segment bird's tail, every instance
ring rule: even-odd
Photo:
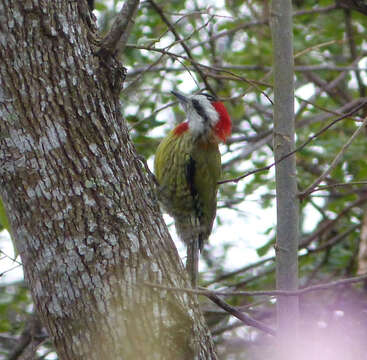
[[[190,276],[191,282],[192,287],[195,288],[197,287],[198,276],[199,260],[199,240],[196,236],[196,238],[192,239],[188,245],[187,243],[187,252],[186,269]]]
[[[193,288],[197,287],[198,276],[199,260],[199,254],[203,247],[204,243],[204,236],[202,227],[197,217],[192,216],[191,218],[186,218],[184,222],[176,222],[175,226],[178,234],[182,240],[186,243],[187,250],[186,269],[189,274],[191,282]]]

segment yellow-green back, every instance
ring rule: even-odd
[[[216,210],[216,205],[217,183],[221,174],[221,161],[218,144],[210,139],[194,139],[188,131],[177,136],[173,131],[161,142],[156,152],[155,163],[155,173],[160,186],[159,197],[167,212],[175,218],[176,228],[181,237],[187,237],[181,232],[193,231],[200,232],[204,241],[209,236],[215,216]],[[192,218],[196,216],[199,220],[199,225],[200,229],[191,229],[196,226]]]

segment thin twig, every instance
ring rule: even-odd
[[[0,277],[1,277],[7,273],[12,271],[13,270],[17,269],[19,267],[23,265],[19,264],[17,265],[16,265],[13,267],[7,269],[0,273]]]
[[[295,60],[296,58],[301,56],[309,52],[319,48],[331,45],[337,43],[341,43],[345,42],[344,38],[343,40],[333,40],[325,42],[312,46],[301,51],[295,54],[294,55]]]
[[[365,281],[367,278],[367,273],[358,276],[349,278],[341,279],[334,281],[322,284],[315,285],[301,289],[297,290],[270,290],[262,291],[264,290],[254,291],[215,291],[209,290],[205,288],[199,287],[198,289],[186,288],[170,287],[158,284],[154,284],[145,282],[144,284],[150,287],[157,288],[170,291],[175,291],[207,296],[215,295],[218,296],[299,296],[308,293],[316,291],[323,291],[335,287],[352,284]]]
[[[299,146],[294,150],[282,156],[279,160],[275,161],[268,165],[261,168],[255,169],[244,174],[238,177],[231,179],[223,180],[218,182],[219,186],[221,184],[232,182],[238,183],[241,180],[247,177],[256,173],[261,172],[267,171],[275,165],[282,161],[286,159],[295,153],[301,150],[306,146],[313,140],[319,136],[331,127],[336,123],[344,119],[349,117],[354,114],[367,104],[364,102],[357,106],[352,110],[342,116],[341,116],[334,120],[315,134],[307,139],[308,140]]]
[[[152,0],[148,0],[148,1],[159,15],[164,22],[168,27],[174,36],[177,42],[178,41],[182,41],[180,43],[187,55],[192,61],[194,58],[189,47],[185,44],[187,43],[183,42],[180,36],[173,25],[171,23],[165,15],[160,7]],[[215,95],[216,94],[214,90],[209,83],[205,74],[203,73],[199,67],[194,64],[196,63],[192,63],[202,79],[208,91]]]
[[[171,102],[159,108],[154,111],[148,116],[144,118],[143,118],[130,126],[129,126],[128,130],[129,132],[146,121],[153,118],[160,112],[170,107],[177,102]]]
[[[308,73],[310,78],[312,74],[312,78],[311,81],[314,82],[317,86],[321,86],[315,92],[309,100],[310,101],[315,101],[324,91],[328,93],[332,97],[334,96],[333,89],[337,89],[338,85],[345,79],[347,72],[345,71],[341,73],[334,79],[334,80],[328,83],[322,82],[322,85],[318,83],[316,83],[316,79],[320,79],[313,73]],[[307,103],[302,103],[299,108],[295,115],[296,119],[300,117],[304,110],[307,106]],[[351,65],[354,66],[358,65],[358,63],[360,59],[363,55],[361,55],[358,59],[354,60]]]
[[[345,238],[356,230],[361,227],[361,224],[357,224],[355,225],[350,227],[349,229],[342,233],[335,236],[318,247],[316,248],[307,248],[307,254],[305,254],[305,256],[311,253],[315,253],[320,252],[326,249],[328,249],[345,239]]]
[[[301,242],[299,246],[299,250],[306,249],[307,253],[298,256],[301,258],[307,256],[311,253],[315,253],[320,252],[335,245],[343,240],[350,234],[359,228],[362,224],[356,224],[344,232],[333,237],[326,242],[321,245],[317,247],[312,249],[307,246],[310,244],[309,238],[313,239],[317,236],[313,234],[304,241]],[[275,255],[267,258],[263,259],[231,272],[222,275],[204,284],[207,286],[217,283],[228,278],[245,272],[249,270],[260,266],[267,262],[275,261]],[[235,286],[242,285],[254,280],[254,279],[267,274],[271,271],[274,271],[274,267],[267,270],[243,281],[241,283],[235,284]],[[330,224],[328,223],[329,226],[323,227],[321,233],[317,231],[314,233],[318,236],[329,228]],[[348,211],[352,208],[348,208]],[[331,224],[336,224],[334,222]],[[335,219],[337,220],[341,218]]]
[[[350,56],[353,62],[358,56],[357,53],[356,43],[355,40],[355,36],[352,23],[351,11],[349,9],[345,9],[344,11],[345,25],[345,30],[348,41],[350,52]],[[358,83],[360,97],[364,97],[365,95],[365,90],[366,90],[361,77],[360,73],[357,71],[355,71],[355,75]]]
[[[293,17],[301,16],[305,15],[316,14],[326,13],[330,12],[339,8],[339,5],[335,4],[332,5],[324,7],[314,7],[316,8],[302,10],[296,11],[293,13]]]
[[[302,102],[312,106],[317,109],[321,110],[326,113],[337,116],[341,116],[345,115],[340,111],[337,111],[329,109],[323,106],[319,105],[314,102],[307,100],[301,97],[296,95],[295,98]],[[362,120],[358,119],[351,117],[354,121],[360,121]],[[297,122],[296,124],[296,128],[298,128],[297,124],[301,122]],[[360,98],[359,101],[357,102],[360,102]],[[346,104],[347,105],[351,103]]]
[[[254,327],[267,333],[274,336],[276,335],[275,331],[271,328],[269,327],[265,324],[259,321],[254,319],[245,313],[236,309],[236,308],[228,304],[224,301],[214,294],[208,294],[204,295],[206,296],[217,305],[241,321],[246,325],[253,327]]]
[[[355,10],[362,13],[362,14],[367,15],[367,6],[364,1],[358,1],[344,0],[340,0],[337,2],[339,7],[350,10]]]
[[[169,49],[178,44],[183,43],[191,38],[195,32],[194,30],[190,35],[183,39],[179,39],[175,41],[167,46],[160,52],[161,56],[155,61],[147,67],[146,67],[144,71],[140,72],[136,78],[124,89],[123,88],[122,92],[128,92],[126,91],[137,84],[146,72],[149,72],[149,70],[159,64],[165,55],[170,56],[172,56],[172,53],[169,53],[168,50]],[[189,67],[184,64],[177,56],[174,56],[174,60],[175,59],[182,64],[183,68],[187,70],[193,79],[196,84],[196,79],[191,75],[191,71]],[[150,47],[144,47],[144,49],[153,51],[154,49],[155,51],[158,49],[151,47],[155,44],[154,43],[150,45],[148,46]],[[176,21],[176,23],[180,21],[180,19]],[[127,47],[131,47],[131,45],[127,45]],[[199,27],[198,31],[201,29]]]
[[[367,185],[367,180],[365,181],[355,181],[347,183],[339,183],[331,184],[323,186],[319,186],[310,191],[309,195],[310,194],[319,191],[326,190],[331,188],[340,187],[345,187],[359,185]]]
[[[19,339],[17,345],[8,356],[7,360],[16,360],[21,358],[27,359],[31,358],[23,355],[28,347],[31,351],[32,360],[34,358],[37,347],[41,345],[47,338],[48,340],[48,335],[43,332],[43,328],[38,316],[34,314],[32,314],[25,324],[25,327]]]
[[[254,87],[260,92],[272,103],[272,102],[268,95],[256,86],[257,85],[261,86],[265,86],[269,88],[273,88],[271,84],[256,80],[250,79],[245,78],[241,76],[230,71],[215,67],[203,64],[195,60],[183,55],[179,55],[175,53],[167,51],[166,48],[162,49],[163,48],[158,48],[146,46],[142,46],[133,44],[128,44],[127,47],[136,49],[140,49],[145,50],[157,52],[167,55],[177,60],[180,59],[187,61],[201,68],[204,68],[213,71],[219,72],[223,72],[233,76],[234,77],[232,80],[238,79],[247,83],[252,87]],[[171,47],[172,44],[168,46]],[[206,73],[208,76],[210,75]]]
[[[365,97],[363,98],[355,99],[348,103],[334,110],[327,110],[317,105],[316,107],[328,113],[326,114],[321,114],[307,118],[306,116],[303,120],[296,121],[296,128],[302,128],[315,123],[323,123],[334,117],[334,115],[341,116],[346,113],[353,109],[359,104],[363,103],[367,103],[367,98]],[[356,122],[360,122],[364,120],[360,117],[354,116],[349,118]],[[307,104],[314,106],[314,104],[307,99]]]
[[[122,92],[126,92],[131,88],[135,86],[140,80],[143,76],[145,72],[141,72],[134,80],[135,81],[130,82],[128,86],[123,89]],[[165,55],[165,54],[162,53],[157,60],[150,64],[146,70],[147,71],[151,68],[149,67],[153,67],[159,63]]]
[[[359,72],[366,71],[367,68],[363,67],[353,66],[336,66],[332,64],[322,64],[320,65],[296,65],[293,69],[297,72],[325,71],[332,71],[339,72],[350,71]],[[152,69],[150,66],[148,70],[146,66],[142,67],[136,68],[130,70],[127,75],[127,78],[133,77],[143,72],[159,72],[163,71],[168,72],[181,72],[186,69],[181,67],[165,66],[153,67]],[[217,67],[218,69],[225,70],[236,71],[234,70],[247,71],[269,71],[272,69],[270,66],[256,65],[222,65]],[[194,71],[196,70],[193,66],[189,69]]]
[[[304,239],[300,242],[300,248],[306,248],[312,242],[322,234],[326,231],[331,228],[342,218],[352,209],[357,206],[359,206],[363,204],[367,201],[367,195],[365,194],[347,206],[344,207],[342,211],[340,211],[335,219],[331,220],[325,221],[322,226],[318,229],[312,234]]]
[[[196,12],[188,13],[180,15],[175,15],[176,16],[180,16],[180,18],[173,23],[173,26],[175,26],[185,18],[193,15],[204,14],[209,15],[208,11],[204,11],[206,12]],[[158,42],[170,31],[169,27],[166,31],[162,32],[160,36],[156,39],[152,41],[151,45],[155,44],[154,43]],[[188,40],[196,33],[201,30],[202,27],[204,27],[204,25],[198,29],[194,29],[191,34],[187,37],[186,37],[184,41]],[[215,17],[214,15],[211,15],[209,21]],[[170,12],[165,11],[166,14],[172,15],[174,14],[168,13]]]
[[[229,325],[227,324],[219,328],[214,328],[216,329],[211,330],[212,335],[215,336],[219,335],[223,333],[240,327],[244,326],[243,322],[241,321],[236,321],[234,322],[229,324]]]
[[[336,166],[340,161],[347,150],[351,144],[364,128],[367,124],[367,117],[365,117],[362,124],[359,126],[342,148],[336,156],[328,168],[308,187],[304,191],[299,194],[301,200],[305,198],[307,196],[315,189],[317,185],[325,179]]]
[[[253,87],[265,96],[269,102],[273,105],[273,101],[271,99],[267,94],[257,87],[257,86],[256,82],[259,83],[258,81],[253,81],[248,79],[244,77],[233,73],[226,70],[222,70],[222,72],[226,73],[231,74],[231,76],[221,75],[210,73],[206,73],[208,77],[211,77],[216,79],[220,79],[232,81],[239,81],[248,83],[251,87]],[[273,85],[263,83],[259,85],[264,85],[271,88],[272,86]],[[240,96],[243,97],[244,95]]]
[[[273,256],[263,259],[262,259],[254,263],[245,266],[241,268],[234,271],[229,272],[219,276],[216,278],[208,282],[204,285],[208,286],[212,284],[226,279],[239,274],[250,270],[255,267],[257,267],[270,261],[272,261],[276,258]]]
[[[222,31],[212,36],[204,41],[198,42],[192,45],[191,49],[204,45],[211,41],[227,36],[232,35],[241,30],[245,30],[250,28],[259,26],[268,25],[269,23],[268,19],[258,21],[253,21],[241,24],[236,27],[229,30]],[[317,7],[313,9],[303,10],[297,11],[293,13],[293,17],[301,16],[311,14],[316,14],[327,13],[340,8],[336,5],[332,5],[327,7],[319,8]]]
[[[9,255],[2,250],[0,248],[0,254],[3,254],[4,256],[5,257],[13,262],[18,263],[16,264],[22,265],[22,263],[15,258],[17,257],[13,257]]]

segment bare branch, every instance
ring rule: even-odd
[[[309,194],[319,191],[321,191],[337,187],[347,187],[359,185],[367,185],[367,180],[365,181],[354,181],[347,183],[336,183],[322,186],[318,186],[315,188],[311,190]]]
[[[298,296],[303,295],[307,293],[318,291],[328,290],[335,287],[348,285],[356,283],[365,281],[367,278],[367,273],[359,276],[343,279],[338,280],[323,284],[314,285],[309,287],[297,290],[291,291],[280,290],[264,291],[241,291],[224,293],[220,294],[220,292],[215,292],[216,295],[232,295],[255,296],[259,296],[263,295],[272,296]]]
[[[319,14],[328,13],[339,8],[338,7],[336,4],[324,7],[317,7],[310,9],[296,11],[293,13],[293,17],[301,16],[306,15],[315,14]]]
[[[362,13],[362,14],[367,15],[367,4],[364,3],[366,2],[359,0],[337,0],[337,5],[345,9],[351,10],[355,10]]]
[[[353,66],[338,66],[331,64],[323,64],[319,65],[301,65],[295,66],[294,70],[298,72],[321,71],[351,71],[358,72],[367,71],[367,68],[363,67]],[[180,72],[186,69],[182,67],[163,66],[155,67],[145,67],[135,68],[128,72],[127,77],[130,78],[135,76],[143,72],[158,72],[162,71],[169,72]],[[216,66],[217,69],[223,70],[227,70],[254,71],[271,71],[271,66],[255,65],[223,65],[221,66]],[[188,67],[192,71],[197,70],[193,67]]]
[[[345,24],[346,24],[345,28],[350,51],[350,56],[352,61],[358,58],[356,44],[354,36],[354,32],[352,23],[351,12],[349,9],[345,9],[344,12]],[[365,87],[362,80],[360,73],[356,70],[355,74],[358,84],[360,97],[364,97],[365,95]]]
[[[17,265],[16,265],[13,267],[7,269],[0,273],[0,278],[7,273],[8,273],[20,267],[21,266],[23,265],[19,264]]]
[[[10,360],[16,360],[22,358],[29,358],[21,355],[29,348],[30,354],[33,360],[37,347],[48,338],[48,335],[43,332],[43,328],[38,316],[36,314],[32,314],[28,320],[24,329],[18,341],[17,345],[9,355],[7,359]]]
[[[101,54],[106,55],[110,54],[114,56],[118,56],[122,54],[124,50],[133,25],[140,1],[138,0],[126,0],[121,10],[117,16],[109,32],[103,40],[100,49],[98,53]]]
[[[312,253],[320,252],[331,247],[345,239],[348,235],[352,233],[356,230],[361,227],[361,224],[357,224],[355,225],[350,227],[349,229],[342,233],[335,236],[318,247],[316,248],[307,248],[307,254],[304,255],[306,255]]]
[[[19,264],[17,265],[22,265],[22,263],[15,258],[17,257],[13,257],[7,254],[7,253],[0,249],[0,254],[3,254],[5,258],[6,258],[12,261],[13,262]]]
[[[240,320],[246,325],[253,327],[254,327],[267,333],[274,336],[276,334],[274,330],[263,323],[259,321],[254,319],[245,313],[228,304],[224,301],[214,294],[205,294],[206,298],[207,297],[217,305],[235,317]]]
[[[135,85],[139,83],[140,79],[143,77],[144,73],[143,71],[142,73],[140,73],[134,81],[130,82],[129,85],[122,90],[124,92],[128,92],[132,87],[133,89]],[[150,68],[155,66],[156,65],[162,60],[165,55],[165,54],[162,53],[156,61],[155,61],[147,67],[146,71],[149,71]]]
[[[211,295],[222,296],[298,296],[306,294],[311,292],[328,290],[332,288],[342,286],[349,285],[367,280],[367,273],[358,276],[349,278],[341,279],[323,284],[319,284],[297,290],[270,290],[262,291],[264,290],[254,291],[215,291],[209,290],[205,288],[199,287],[198,289],[170,287],[162,285],[149,283],[145,282],[144,285],[151,287],[171,291],[175,291],[207,296]]]

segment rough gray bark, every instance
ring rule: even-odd
[[[151,186],[137,158],[125,124],[121,118],[115,84],[110,78],[121,71],[113,72],[97,54],[98,45],[86,1],[1,0],[0,8],[0,194],[9,215],[15,241],[22,258],[26,278],[39,314],[54,341],[60,359],[216,359],[211,339],[194,298],[181,293],[170,293],[144,286],[144,281],[184,287],[189,284],[180,260],[160,214]]]
[[[295,144],[294,108],[293,61],[292,32],[292,9],[291,0],[272,0],[271,19],[274,67],[274,152],[276,161],[288,153],[294,150]],[[276,165],[277,222],[277,238],[276,243],[277,257],[277,289],[284,290],[295,290],[298,286],[298,260],[297,256],[298,246],[298,204],[295,154]],[[277,297],[278,332],[280,337],[289,342],[289,335],[296,335],[298,315],[298,297]]]

